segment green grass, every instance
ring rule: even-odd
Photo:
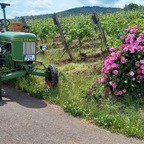
[[[14,79],[15,81],[11,80],[12,84],[21,89],[28,92],[34,96],[45,100],[51,103],[54,103],[60,106],[67,112],[75,116],[83,118],[87,120],[92,123],[107,129],[111,131],[121,133],[130,136],[140,138],[144,138],[144,99],[140,97],[136,100],[131,99],[130,96],[125,96],[124,98],[116,99],[109,96],[105,96],[103,90],[104,92],[104,87],[98,84],[97,82],[100,76],[99,71],[92,68],[93,62],[73,62],[61,64],[59,61],[63,53],[62,49],[49,49],[45,57],[40,54],[38,55],[38,59],[44,61],[45,65],[49,65],[50,63],[54,63],[57,67],[59,71],[59,82],[57,87],[52,90],[48,90],[45,85],[44,78],[33,76],[28,76],[21,78]],[[95,93],[101,95],[100,97],[96,98],[87,94],[87,91],[91,85],[92,82],[96,82],[97,86]],[[98,68],[96,69],[100,69],[101,65],[101,61],[100,59],[96,61]],[[66,53],[62,59],[69,58]]]

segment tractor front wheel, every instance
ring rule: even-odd
[[[47,69],[48,77],[45,77],[46,84],[48,88],[53,88],[57,85],[58,81],[58,71],[56,67],[54,67],[56,66],[52,64],[50,65],[49,65]]]

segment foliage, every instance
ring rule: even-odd
[[[125,5],[124,9],[125,11],[138,9],[139,7],[137,4],[131,3],[127,5]]]
[[[123,29],[127,27],[132,27],[135,25],[139,25],[142,30],[144,27],[143,22],[144,24],[144,20],[143,9],[141,8],[134,11],[121,11],[116,13],[98,14],[99,19],[106,36],[108,43],[107,43],[109,47],[112,46],[119,47],[120,45],[120,41],[119,37],[123,34]],[[79,46],[80,48],[83,44],[83,40],[87,38],[93,40],[98,41],[99,39],[100,32],[97,26],[92,24],[91,16],[93,16],[91,14],[87,15],[80,15],[78,16],[72,15],[68,17],[62,17],[58,16],[58,19],[61,25],[68,44],[74,44],[75,40],[79,40]],[[30,31],[34,33],[40,38],[42,42],[48,41],[49,39],[53,39],[54,37],[59,35],[59,33],[58,29],[56,25],[54,25],[52,18],[48,17],[50,18],[43,18],[35,19],[37,18],[29,19],[28,20],[26,24],[31,25],[30,30]]]

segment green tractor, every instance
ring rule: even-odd
[[[41,76],[45,78],[46,84],[48,88],[52,88],[56,86],[58,82],[58,71],[55,65],[51,64],[46,67],[43,63],[36,60],[36,35],[32,33],[25,32],[21,32],[15,31],[17,32],[12,31],[8,31],[8,25],[10,25],[10,21],[6,18],[5,10],[6,6],[10,6],[10,4],[0,3],[0,5],[3,11],[3,14],[4,18],[0,20],[0,84],[1,86],[1,82],[14,78],[31,74],[34,75]],[[0,99],[2,99],[1,90],[0,88]]]

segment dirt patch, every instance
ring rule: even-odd
[[[59,65],[61,65],[73,62],[75,63],[83,61],[84,62],[94,62],[98,59],[102,59],[106,57],[109,53],[106,49],[105,51],[104,51],[101,53],[89,54],[89,55],[85,53],[80,53],[76,59],[72,60],[69,58],[67,58],[63,60],[60,60],[56,63]]]

